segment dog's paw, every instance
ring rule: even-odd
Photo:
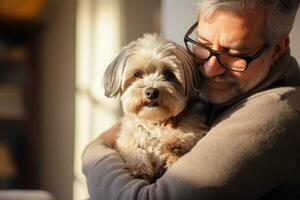
[[[146,180],[150,182],[152,182],[153,177],[154,173],[154,170],[152,166],[151,165],[147,166],[148,165],[142,165],[134,166],[127,164],[125,164],[123,168],[128,171],[129,171],[130,174],[136,178],[140,178]]]
[[[170,154],[163,154],[165,155],[161,155],[166,158],[162,158],[165,160],[165,168],[168,169],[181,157],[176,155]]]
[[[190,150],[190,146],[184,138],[171,135],[173,136],[167,136],[162,138],[159,145],[159,149],[162,155],[163,154],[170,154],[174,155],[181,156],[188,152]]]
[[[187,141],[182,138],[174,136],[167,136],[161,139],[159,146],[158,144],[158,148],[159,154],[161,159],[165,161],[166,165],[166,168],[168,168],[174,164],[179,158],[190,150],[190,145],[187,144]]]

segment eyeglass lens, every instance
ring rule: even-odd
[[[217,54],[217,58],[221,65],[222,65],[227,68],[238,71],[242,71],[246,69],[247,63],[244,59],[228,55]],[[211,57],[211,52],[205,48],[191,42],[192,41],[187,41],[187,47],[190,53],[192,53],[195,58],[196,58],[198,62],[202,63],[206,60]],[[195,41],[196,41],[195,31],[193,31],[189,36],[189,38]]]

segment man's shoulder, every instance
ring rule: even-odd
[[[246,123],[244,122],[250,123],[263,122],[263,124],[268,125],[276,123],[281,122],[288,124],[292,121],[295,122],[300,123],[300,87],[278,87],[259,92],[252,95],[228,107],[216,117],[213,123],[211,123],[215,125],[221,122],[228,121],[231,119],[237,122]]]
[[[227,125],[230,127],[234,124],[236,125],[239,124],[246,129],[248,128],[249,130],[256,131],[276,129],[278,131],[272,132],[278,132],[281,130],[285,130],[284,126],[287,127],[292,127],[296,124],[298,125],[300,122],[300,87],[280,87],[271,89],[259,92],[229,107],[220,114],[213,123],[213,126],[221,126],[223,127]],[[297,129],[295,129],[290,131],[291,133]]]
[[[298,86],[281,86],[283,87],[278,87],[269,89],[259,92],[255,94],[248,98],[251,98],[249,99],[259,97],[267,95],[275,95],[279,97],[280,98],[285,98],[292,94],[300,94],[300,87]]]
[[[278,106],[279,105],[274,102],[284,102],[292,108],[299,113],[300,113],[300,87],[292,87],[288,86],[290,87],[279,87],[266,90],[257,93],[251,96],[246,100],[247,102],[256,101],[262,101],[266,100],[266,102],[271,102],[267,100],[272,100],[274,106]],[[272,104],[271,104],[267,106],[272,106]]]
[[[262,91],[254,94],[245,99],[244,99],[229,107],[219,116],[219,120],[235,117],[240,119],[249,120],[250,117],[252,121],[253,120],[259,120],[264,119],[267,123],[267,121],[271,122],[280,118],[282,118],[285,120],[296,120],[300,122],[300,87],[279,87]]]

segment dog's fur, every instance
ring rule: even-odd
[[[134,177],[139,177],[152,181],[162,174],[165,168],[169,168],[175,162],[184,154],[188,152],[205,133],[204,117],[203,112],[205,103],[192,100],[198,95],[201,84],[201,76],[199,71],[194,64],[191,57],[184,48],[155,34],[145,34],[144,36],[131,43],[123,49],[119,56],[110,64],[106,71],[104,79],[105,94],[109,97],[120,95],[122,102],[125,115],[122,121],[122,128],[116,143],[116,148],[126,162],[125,168],[129,170]]]

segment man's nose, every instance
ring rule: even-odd
[[[221,66],[219,62],[215,56],[212,56],[204,65],[204,71],[206,76],[209,77],[213,77],[223,74],[226,70],[225,68]]]

